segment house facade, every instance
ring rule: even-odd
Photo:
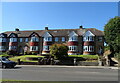
[[[51,45],[56,43],[60,44],[64,44],[68,46],[69,50],[68,51],[68,55],[77,55],[81,54],[88,55],[92,55],[96,54],[103,53],[104,47],[104,35],[103,31],[97,30],[99,29],[91,28],[84,28],[81,26],[77,29],[56,29],[52,30],[47,28],[49,27],[45,27],[45,30],[40,30],[22,31],[18,30],[20,29],[15,29],[15,31],[9,31],[2,33],[0,33],[0,52],[6,52],[8,50],[12,50],[16,51],[20,53],[23,53],[28,51],[32,52],[36,52],[38,54],[49,54],[50,52],[50,47]]]

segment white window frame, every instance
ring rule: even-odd
[[[44,37],[44,41],[52,41],[52,37]]]
[[[77,51],[78,50],[78,46],[68,46],[70,52],[71,51]]]
[[[94,41],[94,36],[84,36],[83,39],[83,41]]]
[[[39,42],[39,38],[35,36],[31,37],[31,42]]]
[[[94,52],[94,46],[83,46],[83,50],[87,52]]]
[[[55,37],[55,42],[58,42],[59,40],[59,38],[57,37]]]
[[[6,51],[6,46],[0,46],[0,51]]]
[[[9,46],[9,50],[16,50],[17,48],[17,46]]]
[[[50,50],[50,46],[43,46],[43,51],[49,51]]]
[[[38,46],[30,46],[30,51],[38,51]]]
[[[10,42],[17,42],[17,38],[10,38]]]
[[[7,38],[0,38],[0,42],[7,42]]]
[[[78,41],[78,37],[76,36],[71,36],[70,38],[69,36],[69,41]]]

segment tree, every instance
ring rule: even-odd
[[[120,17],[117,16],[109,20],[107,24],[104,26],[105,40],[109,47],[110,47],[111,55],[113,55],[117,53],[120,53]]]
[[[53,44],[50,48],[50,54],[54,56],[54,57],[58,59],[62,59],[63,57],[67,57],[68,53],[67,55],[68,49],[68,47],[66,45],[62,44]]]

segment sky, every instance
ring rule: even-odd
[[[3,2],[2,5],[2,30],[1,32],[9,31],[13,31],[16,29],[14,28],[19,28],[21,30],[43,30],[47,25],[49,28],[50,29],[73,29],[78,28],[82,25],[85,28],[96,28],[103,31],[104,29],[104,25],[108,22],[110,18],[115,18],[113,17],[118,16],[118,3],[116,2]]]

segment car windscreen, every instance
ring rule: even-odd
[[[2,58],[2,61],[8,61],[10,60],[6,58]]]

